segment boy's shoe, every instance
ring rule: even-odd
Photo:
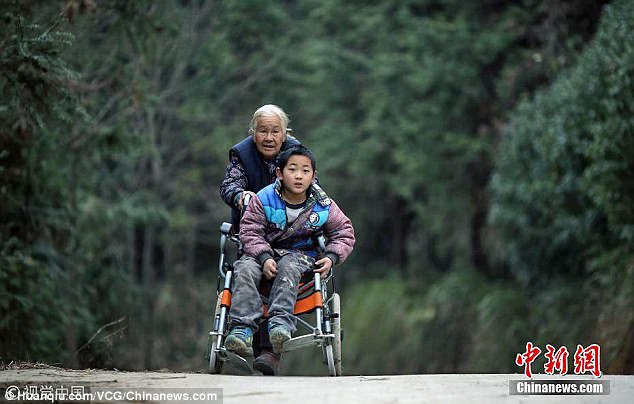
[[[287,341],[291,339],[291,334],[290,330],[286,327],[280,324],[274,323],[269,322],[269,328],[268,326],[269,335],[269,339],[275,353],[280,353],[282,349],[283,344]]]
[[[280,355],[270,351],[264,351],[254,360],[253,365],[254,369],[259,371],[265,375],[269,375],[273,376],[277,374],[280,360]]]
[[[252,343],[253,337],[253,330],[248,327],[234,327],[231,331],[225,340],[225,345],[224,343],[226,349],[234,352],[242,357],[251,356],[253,355]]]

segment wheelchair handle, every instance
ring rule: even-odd
[[[223,222],[220,227],[221,236],[220,239],[220,254],[219,263],[218,267],[219,275],[224,279],[226,275],[226,272],[224,268],[225,262],[225,249],[227,240],[231,238],[231,234],[232,224],[225,222]]]
[[[220,229],[221,233],[226,234],[230,234],[232,228],[232,224],[227,222],[223,222],[220,227]]]
[[[250,203],[252,197],[251,194],[245,194],[242,204],[242,208],[240,214],[240,219],[243,216],[249,203]]]

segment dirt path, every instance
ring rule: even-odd
[[[82,384],[90,385],[90,391],[134,391],[138,393],[190,393],[217,394],[217,402],[230,403],[383,403],[415,403],[432,402],[455,403],[611,403],[631,403],[634,396],[634,376],[603,376],[600,380],[609,381],[610,394],[597,396],[582,395],[570,396],[509,395],[509,380],[529,381],[522,375],[415,375],[393,376],[349,376],[336,378],[324,377],[288,377],[238,376],[180,373],[106,371],[102,370],[68,370],[46,367],[33,369],[14,369],[0,371],[0,400],[5,399],[5,392],[10,385],[20,389],[41,389],[54,384],[56,390],[63,386],[69,389]],[[183,400],[163,400],[156,396],[146,397],[144,402],[183,402]],[[581,377],[568,375],[563,377],[549,377],[554,380],[564,380],[581,379]],[[111,402],[104,399],[94,399],[94,402]],[[585,376],[585,380],[597,380]],[[124,398],[120,402],[132,402]],[[537,375],[534,380],[544,379]]]

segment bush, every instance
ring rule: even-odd
[[[598,258],[606,248],[631,244],[634,200],[633,182],[634,166],[633,115],[634,87],[630,84],[634,77],[634,46],[633,22],[634,5],[628,2],[619,2],[607,8],[596,38],[581,56],[578,65],[564,74],[549,88],[521,104],[513,115],[507,130],[491,185],[493,204],[490,216],[491,223],[500,233],[512,271],[525,282],[556,273],[571,276],[587,274],[592,260]]]
[[[490,221],[500,237],[502,248],[514,275],[522,281],[535,300],[532,312],[535,336],[540,342],[568,344],[600,342],[606,350],[604,362],[612,372],[631,372],[634,343],[630,337],[634,321],[630,308],[634,305],[632,290],[634,203],[634,32],[634,2],[620,1],[606,7],[596,37],[584,51],[575,67],[561,75],[552,86],[521,104],[513,115],[500,148],[500,154],[491,185],[493,200]]]

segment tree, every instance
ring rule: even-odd
[[[553,85],[520,105],[513,116],[500,152],[500,158],[492,184],[495,201],[491,216],[512,271],[532,291],[544,289],[538,294],[569,314],[572,307],[581,306],[579,296],[584,296],[587,305],[597,306],[600,310],[581,316],[585,321],[566,331],[578,337],[598,338],[610,349],[613,369],[620,373],[629,366],[627,360],[634,348],[625,337],[634,320],[623,307],[631,307],[632,263],[631,224],[634,218],[632,214],[632,176],[634,165],[630,101],[634,95],[629,84],[634,75],[631,24],[634,8],[629,2],[617,2],[606,9],[596,37],[581,55],[576,65],[560,75]],[[561,283],[577,284],[577,292],[568,298]],[[547,321],[552,326],[565,314],[560,312]]]

